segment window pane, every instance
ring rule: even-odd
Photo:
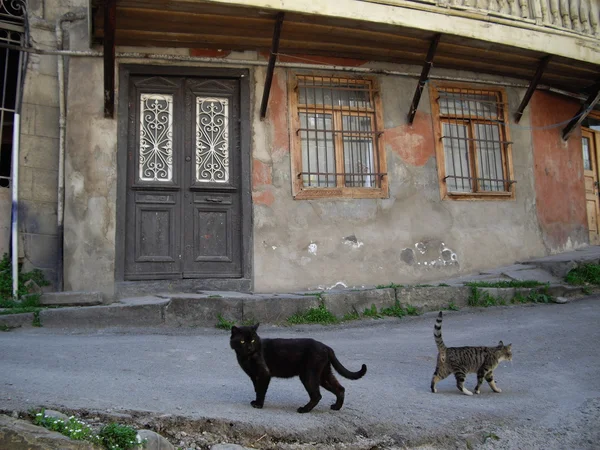
[[[484,124],[475,124],[475,142],[478,153],[479,165],[479,190],[486,191],[504,191],[505,187],[503,181],[492,181],[495,180],[500,180],[504,179],[502,156],[500,131],[498,125]]]
[[[469,159],[468,141],[467,140],[468,135],[467,126],[462,124],[442,123],[443,133],[442,141],[444,149],[446,172],[446,183],[448,191],[453,192],[471,192],[472,188]]]
[[[439,103],[440,107],[440,113],[446,115],[454,115],[467,118],[472,117],[479,117],[491,119],[498,119],[498,108],[499,104],[496,95],[490,94],[478,94],[462,92],[450,92],[442,91],[440,95]]]
[[[592,170],[591,158],[590,157],[589,138],[585,137],[582,140],[583,151],[584,169],[585,170]]]
[[[300,132],[302,141],[302,175],[303,185],[307,187],[336,187],[335,166],[335,152],[333,138],[333,127],[331,114],[300,113],[300,124],[303,131]]]
[[[372,120],[371,116],[345,116],[342,117],[343,127],[343,131],[348,132],[344,134],[343,140],[344,144],[345,185],[349,187],[376,187],[376,180],[374,163],[372,127]]]
[[[331,108],[340,106],[364,109],[371,108],[369,84],[355,84],[341,81],[333,83],[331,80],[327,79],[322,80],[318,79],[313,80],[305,79],[299,81],[299,105],[317,105]]]

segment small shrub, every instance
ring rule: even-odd
[[[569,271],[565,278],[566,282],[573,285],[582,285],[589,284],[600,285],[600,264],[584,264]]]
[[[125,450],[134,449],[141,444],[145,443],[138,439],[137,431],[132,427],[115,423],[110,423],[102,428],[98,434],[99,439],[104,447],[109,450]]]
[[[217,317],[218,322],[215,326],[220,329],[227,330],[229,331],[235,324],[235,323],[226,319],[220,314],[218,314]]]
[[[291,316],[287,319],[288,323],[293,324],[315,323],[326,324],[334,324],[340,322],[335,315],[333,315],[323,304],[315,308],[311,308],[303,312],[298,313]]]
[[[33,312],[34,316],[33,317],[32,326],[37,327],[42,327],[42,325],[40,317],[40,311],[38,310]]]
[[[12,266],[11,261],[7,253],[4,253],[2,258],[0,261],[0,307],[5,308],[11,308],[19,305],[18,302],[14,302],[12,288]],[[19,280],[18,282],[17,299],[20,299],[28,293],[25,283],[29,280],[34,280],[39,287],[46,286],[50,284],[45,278],[42,272],[38,269],[35,269],[29,272],[20,272],[18,276]]]

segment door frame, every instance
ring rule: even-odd
[[[591,151],[590,154],[590,158],[592,165],[592,170],[595,174],[596,178],[596,182],[600,181],[600,154],[599,150],[600,144],[600,131],[594,130],[590,128],[581,127],[581,146],[583,150],[583,139],[587,137],[588,138],[593,149],[593,156]],[[600,189],[597,185],[594,193],[596,197],[595,201],[596,203],[596,222],[600,227],[600,198],[597,197],[600,195]],[[586,207],[586,219],[588,231],[588,237],[590,245],[599,245],[596,243],[592,243],[589,232],[589,221],[587,215],[588,211],[587,210],[587,191],[585,185],[585,167],[584,169],[584,187]]]
[[[120,298],[158,292],[196,292],[200,290],[219,290],[249,292],[253,290],[253,243],[251,181],[250,96],[250,74],[248,69],[193,67],[128,64],[119,65],[119,79],[117,128],[117,189],[116,212],[115,263],[115,297]],[[217,79],[237,79],[240,84],[240,118],[241,184],[242,274],[242,278],[202,278],[129,281],[124,281],[126,215],[128,147],[128,129],[135,119],[129,116],[129,80],[132,75],[153,76],[181,76]]]

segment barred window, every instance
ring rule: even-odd
[[[505,92],[500,89],[467,89],[460,87],[444,87],[432,86],[431,90],[434,116],[436,123],[436,147],[442,197],[459,198],[488,197],[512,197],[514,193],[512,174],[511,143],[508,137],[508,118]]]
[[[380,141],[381,109],[373,80],[301,75],[296,77],[290,93],[294,126],[292,169],[295,178],[293,184],[295,198],[337,197],[387,197],[387,186],[385,156]]]

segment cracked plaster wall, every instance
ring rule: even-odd
[[[264,68],[255,69],[253,143],[254,172],[253,177],[255,264],[255,290],[265,292],[292,289],[371,285],[393,282],[404,283],[441,279],[499,265],[512,263],[516,260],[546,254],[537,218],[536,211],[531,131],[523,127],[529,126],[529,108],[525,112],[520,127],[511,126],[514,170],[517,186],[516,201],[441,201],[439,190],[428,89],[423,94],[413,126],[408,126],[406,118],[416,84],[414,79],[379,75],[385,126],[385,149],[389,173],[390,195],[387,199],[345,199],[293,200],[291,192],[287,99],[287,70],[276,69],[266,122],[258,120],[257,113],[263,86]],[[507,88],[510,111],[516,110],[525,89]],[[445,71],[448,75],[473,77],[474,74]],[[399,70],[416,68],[394,66]],[[374,67],[391,67],[384,65],[370,64]]]

